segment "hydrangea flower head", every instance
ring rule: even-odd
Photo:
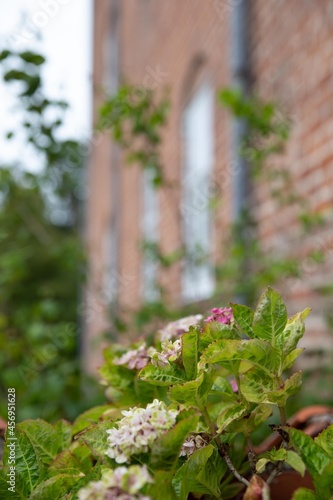
[[[122,355],[122,356],[113,360],[113,363],[117,365],[122,365],[127,366],[131,370],[135,369],[139,370],[146,366],[149,361],[149,357],[147,348],[145,343],[136,349],[130,350]]]
[[[213,308],[211,311],[211,315],[205,319],[205,323],[216,322],[222,323],[225,324],[230,325],[233,318],[232,308],[223,307],[221,308]]]
[[[134,465],[128,468],[126,467],[119,467],[114,470],[109,470],[103,471],[101,480],[91,482],[85,487],[78,491],[78,500],[150,500],[150,497],[144,496],[139,492],[146,484],[154,482],[148,472],[146,466]]]
[[[131,456],[135,454],[147,453],[154,441],[168,430],[175,424],[178,411],[171,409],[169,411],[165,403],[155,399],[152,403],[148,404],[146,408],[134,408],[122,411],[124,417],[117,423],[117,427],[108,430],[109,437],[108,438],[109,448],[105,454],[113,459],[119,464],[129,462]]]
[[[152,364],[162,368],[166,366],[171,362],[175,361],[180,358],[182,346],[181,342],[181,338],[173,342],[169,340],[164,340],[162,343],[162,351],[160,352],[156,351],[153,347],[151,350],[148,350],[148,354],[150,355]]]
[[[185,440],[184,442],[181,450],[179,456],[184,456],[188,457],[192,455],[195,451],[206,446],[207,446],[208,442],[209,441],[205,440],[203,436],[199,434],[190,434]]]
[[[161,341],[167,340],[171,340],[173,338],[178,338],[183,334],[189,331],[190,326],[194,326],[199,324],[204,317],[200,314],[196,315],[191,315],[169,323],[169,324],[158,332]]]

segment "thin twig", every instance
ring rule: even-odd
[[[248,439],[248,457],[252,474],[254,474],[256,473],[256,469],[257,457],[254,451],[252,441],[250,436]]]
[[[249,481],[242,476],[236,469],[233,464],[229,456],[227,451],[227,447],[222,443],[219,441],[215,440],[217,443],[219,455],[223,458],[227,465],[230,470],[237,479],[242,483],[247,486],[251,485],[250,484]]]
[[[236,470],[228,454],[227,448],[225,444],[221,443],[221,442],[217,433],[214,425],[210,417],[206,408],[204,407],[200,407],[203,417],[204,417],[209,428],[213,438],[217,446],[219,454],[235,477],[242,483],[248,487],[250,483]]]

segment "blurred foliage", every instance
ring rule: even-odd
[[[50,100],[44,96],[41,73],[45,58],[33,52],[14,53],[7,50],[0,52],[0,58],[4,81],[11,85],[15,92],[18,115],[18,124],[14,131],[8,131],[7,140],[14,140],[17,135],[19,144],[25,143],[24,153],[14,165],[0,164],[0,334],[1,412],[5,416],[7,387],[15,387],[17,395],[17,419],[39,417],[54,420],[61,417],[72,418],[89,405],[99,400],[98,392],[93,382],[81,376],[78,358],[79,330],[77,312],[80,284],[84,277],[85,259],[78,234],[79,218],[79,186],[83,176],[84,158],[82,146],[77,140],[62,139],[58,131],[62,124],[67,105],[64,101]]]
[[[168,100],[164,96],[158,103],[154,97],[153,92],[149,89],[143,87],[122,85],[116,94],[106,99],[100,111],[100,117],[99,128],[103,130],[110,130],[114,139],[121,147],[127,151],[127,163],[137,163],[145,170],[150,170],[152,173],[152,182],[155,187],[160,186],[164,181],[163,171],[158,152],[158,147],[161,142],[161,128],[165,125],[169,106]]]

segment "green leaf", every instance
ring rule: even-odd
[[[285,381],[283,386],[276,390],[271,391],[268,395],[269,403],[273,403],[279,406],[285,406],[287,399],[291,396],[298,393],[301,387],[302,383],[302,372],[300,371],[295,373],[289,378]]]
[[[256,470],[259,474],[260,473],[264,472],[265,469],[267,464],[268,463],[272,462],[273,463],[281,461],[285,461],[287,458],[287,451],[283,448],[281,448],[277,450],[276,449],[272,449],[271,451],[264,454],[264,457],[259,459],[256,465]]]
[[[177,384],[183,384],[186,380],[186,375],[184,371],[178,368],[175,364],[171,364],[165,367],[161,368],[152,365],[148,365],[141,370],[139,374],[139,378],[150,383],[151,384],[161,386],[167,386]]]
[[[269,341],[274,348],[287,323],[287,312],[286,307],[280,295],[270,287],[269,287],[263,294],[260,299],[254,314],[253,327],[253,333],[255,337]]]
[[[58,421],[53,425],[57,435],[58,451],[59,452],[70,446],[72,439],[72,428],[71,424],[67,421],[63,419]]]
[[[292,500],[318,500],[316,495],[314,491],[311,490],[306,488],[300,488],[296,490],[293,495]]]
[[[206,401],[207,395],[211,388],[212,387],[213,379],[212,375],[206,372],[204,373],[202,372],[196,380],[193,380],[180,385],[176,385],[171,387],[169,391],[168,396],[171,401],[174,401],[186,406],[187,407],[201,407],[206,405]]]
[[[50,478],[38,485],[38,487],[34,490],[28,500],[47,500],[45,499],[60,500],[65,498],[66,493],[71,489],[73,485],[80,480],[82,476],[78,475],[63,474],[59,474]]]
[[[303,373],[297,372],[287,379],[281,387],[277,387],[277,382],[275,378],[267,376],[267,373],[256,367],[243,375],[241,381],[241,392],[248,401],[256,403],[276,404],[280,406],[284,406],[288,398],[299,391],[302,381],[301,377]]]
[[[17,428],[23,431],[32,443],[39,458],[44,464],[49,465],[62,449],[63,442],[62,433],[60,427],[58,430],[48,423],[40,419],[33,420],[29,419],[17,425]]]
[[[333,496],[333,459],[325,468],[322,474],[314,476],[314,483],[317,495],[317,498],[322,499],[328,499],[332,500]]]
[[[189,493],[196,493],[211,494],[211,489],[208,489],[206,485],[201,483],[197,476],[205,469],[207,462],[214,452],[214,448],[211,444],[205,447],[198,450],[193,453],[175,475],[172,483],[179,500],[187,500]]]
[[[92,425],[97,424],[102,416],[107,413],[107,414],[110,419],[110,412],[107,410],[114,410],[115,414],[115,417],[119,417],[119,410],[114,409],[111,405],[100,405],[87,410],[77,417],[73,424],[73,428],[72,431],[73,435],[74,435],[86,429]]]
[[[50,466],[48,472],[48,477],[60,474],[64,474],[77,475],[81,473],[85,474],[89,473],[92,466],[91,453],[89,449],[86,445],[82,445],[77,448],[72,450],[65,450],[60,453],[55,459]],[[83,452],[82,456],[80,456],[80,448]]]
[[[217,322],[212,322],[204,325],[202,333],[200,337],[200,349],[203,350],[209,346],[209,345],[217,340],[230,339],[237,340],[241,338],[240,334],[237,330],[233,325],[228,325]]]
[[[230,304],[233,312],[233,316],[236,322],[240,328],[248,337],[253,338],[253,330],[252,326],[254,318],[254,312],[248,307],[244,305],[238,304]]]
[[[183,444],[187,436],[190,432],[195,430],[198,422],[198,416],[194,416],[180,421],[170,430],[155,441],[152,446],[151,453],[151,463],[154,469],[162,469],[164,470],[173,468],[179,458],[179,454]]]
[[[104,354],[107,361],[99,370],[101,376],[107,383],[109,385],[115,388],[120,391],[125,392],[132,385],[134,377],[134,373],[122,366],[117,365],[113,364],[113,360],[115,356],[112,352],[111,356],[105,349]]]
[[[297,348],[290,352],[285,358],[283,362],[282,369],[285,370],[289,369],[293,366],[295,361],[297,358],[304,350],[303,348]]]
[[[271,463],[271,460],[268,458],[264,457],[259,459],[256,464],[256,472],[260,474],[264,472],[268,463]]]
[[[333,458],[333,424],[329,426],[316,437],[314,441],[317,444],[331,457],[329,458]]]
[[[279,357],[277,352],[272,348],[268,342],[258,339],[252,339],[250,340],[219,340],[210,345],[203,353],[200,360],[199,367],[203,367],[207,363],[218,363],[232,373],[234,370],[243,372],[248,370],[251,366],[256,365],[270,373],[275,373],[279,365]],[[242,367],[240,365],[242,361]]]
[[[227,471],[227,466],[221,459],[216,449],[214,449],[213,453],[208,459],[204,468],[198,473],[196,477],[197,481],[207,488],[214,497],[220,498],[220,485],[221,479]]]
[[[228,407],[223,410],[220,414],[217,419],[218,432],[220,433],[224,431],[229,425],[236,420],[238,420],[246,414],[249,410],[248,406],[241,403],[236,404]]]
[[[184,334],[181,339],[182,343],[182,359],[186,374],[188,379],[191,380],[195,379],[197,376],[198,354],[200,332],[198,328],[191,327],[189,332]]]
[[[11,51],[7,50],[4,50],[0,52],[0,62],[4,60],[10,56],[12,54]]]
[[[287,427],[284,427],[284,430],[289,434],[291,443],[293,446],[296,452],[300,455],[304,462],[311,475],[315,475],[322,474],[325,468],[330,462],[330,458],[328,454],[309,436],[305,434],[299,430]]]
[[[45,62],[45,58],[39,54],[29,51],[24,51],[26,52],[21,52],[19,55],[24,61],[34,65],[38,66],[44,63]]]
[[[83,432],[77,436],[81,440],[86,444],[91,451],[94,456],[99,458],[103,462],[109,462],[108,458],[105,454],[109,447],[108,440],[108,434],[106,431],[112,428],[115,425],[109,421],[104,421]]]
[[[287,454],[286,463],[292,467],[295,470],[303,477],[304,477],[306,469],[305,465],[302,459],[296,452],[289,450],[288,449]]]
[[[9,458],[9,450],[8,445],[11,443],[15,443],[15,463],[16,481],[15,490],[24,498],[28,498],[31,492],[45,474],[46,471],[29,437],[17,426],[15,433],[16,440],[11,441],[7,435],[6,445],[4,451],[4,456],[3,461],[5,465],[4,469],[4,473],[8,473],[8,468],[11,464]]]
[[[288,320],[286,325],[281,335],[277,339],[276,347],[283,353],[283,356],[286,356],[290,353],[295,350],[299,341],[303,336],[305,329],[305,320],[309,313],[310,313],[311,309],[307,308],[301,312],[296,314]]]
[[[172,479],[174,475],[173,470],[171,473],[168,471],[157,471],[154,476],[154,482],[149,488],[148,493],[150,497],[155,500],[176,500],[177,498],[176,494],[172,486]]]
[[[255,430],[256,430],[259,425],[268,420],[272,413],[272,410],[270,406],[266,404],[258,404],[250,414],[245,415],[245,417],[231,423],[228,427],[228,432],[242,433],[248,436]]]

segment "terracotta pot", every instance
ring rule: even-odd
[[[328,426],[333,423],[333,408],[317,405],[302,409],[288,420],[289,425],[293,427],[301,430],[306,434],[314,438]],[[289,468],[285,467],[279,475],[274,480],[270,486],[270,490],[271,500],[290,500],[297,489],[301,487],[314,489],[313,483],[311,477],[307,472],[303,478],[295,471]],[[275,432],[254,449],[257,455],[271,450],[274,447],[278,448],[281,444],[282,440],[281,436]],[[244,491],[236,497],[232,500],[243,500]]]

